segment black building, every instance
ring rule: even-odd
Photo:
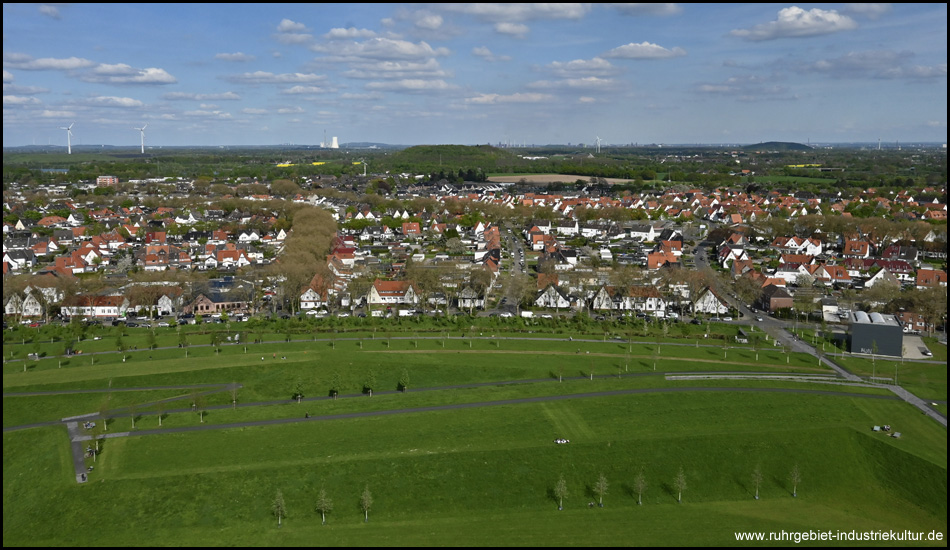
[[[851,329],[850,338],[850,351],[853,353],[883,355],[898,357],[902,356],[903,338],[903,332],[900,324],[894,316],[877,313],[866,313],[861,310],[850,314]]]

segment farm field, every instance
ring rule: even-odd
[[[63,366],[38,364],[26,372],[4,365],[4,545],[641,545],[734,545],[736,531],[946,531],[946,429],[880,389],[779,380],[669,380],[663,373],[735,372],[828,375],[809,358],[746,348],[648,342],[393,338],[303,341],[223,346],[218,354],[209,347],[175,348],[135,352],[125,364],[103,353],[101,363]],[[67,432],[63,424],[9,431],[10,427],[106,410],[108,429],[87,484],[77,484]],[[324,527],[315,508],[320,489],[334,502]],[[279,490],[287,507],[280,528],[272,510]],[[904,435],[898,440],[869,429],[885,422]],[[595,485],[601,473],[609,484],[601,509]],[[373,497],[366,523],[359,499],[367,487]],[[563,475],[567,492],[560,512],[554,487]],[[678,504],[675,478],[682,467],[686,487]],[[639,506],[636,478],[641,471],[646,485]],[[797,465],[801,479],[794,488],[789,475]],[[192,411],[200,383],[203,404]]]

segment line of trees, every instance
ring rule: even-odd
[[[321,517],[322,524],[326,526],[327,520],[327,515],[333,511],[334,507],[333,501],[329,496],[325,488],[321,486],[314,504],[314,509]],[[288,516],[288,509],[282,491],[278,489],[271,506],[272,513],[278,520],[278,527],[282,526],[282,520]],[[368,522],[368,515],[373,505],[373,497],[368,484],[366,485],[360,495],[359,500],[359,506],[364,516],[364,522]]]
[[[677,503],[682,503],[684,494],[689,487],[686,471],[680,466],[667,488],[675,495]],[[562,473],[548,494],[553,497],[558,506],[558,510],[563,510],[564,502],[571,494],[568,484]],[[649,483],[643,468],[640,468],[635,475],[629,489],[636,494],[637,505],[643,505],[643,494],[649,489]],[[598,500],[597,505],[604,508],[604,497],[607,493],[610,485],[605,474],[601,473],[593,484],[588,487],[587,493],[595,496]],[[750,473],[750,480],[755,500],[759,500],[760,496],[759,490],[764,480],[762,466],[757,464]],[[791,493],[793,497],[797,497],[797,490],[802,481],[802,473],[799,465],[795,464],[791,469],[787,478],[791,486]],[[594,506],[594,502],[589,502],[589,506]]]

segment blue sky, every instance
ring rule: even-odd
[[[336,135],[341,143],[363,141],[399,144],[591,143],[599,136],[605,144],[652,143],[754,143],[768,140],[826,142],[871,141],[947,141],[947,4],[333,4],[3,4],[3,145],[66,144],[63,127],[73,123],[73,144],[138,145],[143,124],[148,146],[316,144]]]

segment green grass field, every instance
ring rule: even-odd
[[[4,545],[424,545],[733,545],[736,531],[883,530],[946,531],[947,430],[909,406],[878,390],[796,382],[665,380],[662,373],[720,371],[827,373],[809,359],[750,349],[648,342],[571,342],[543,340],[375,339],[276,343],[223,347],[220,353],[204,348],[141,351],[125,364],[102,355],[102,362],[57,367],[45,359],[25,372],[14,362],[4,366],[4,427],[99,411],[108,398],[110,436],[129,431],[134,413],[137,427],[129,436],[105,439],[88,484],[76,484],[67,432],[62,425],[4,432]],[[225,384],[241,383],[234,409],[228,390],[209,395],[205,418],[189,410],[191,388],[143,389],[166,385]],[[334,502],[325,527],[314,507],[321,487]],[[279,529],[271,508],[278,489],[284,494],[288,513]],[[610,482],[603,508],[587,506],[598,498],[593,488],[600,473]],[[904,435],[899,440],[871,432],[870,426],[887,423]],[[569,492],[559,512],[553,487],[563,474]],[[688,485],[678,505],[673,480],[681,467]],[[374,498],[365,524],[359,496],[366,486]],[[159,434],[154,401],[170,398]],[[639,507],[634,479],[641,470],[648,484]],[[789,473],[796,464],[803,475],[794,499]],[[85,393],[10,396],[15,393],[72,389]],[[843,395],[777,392],[777,388],[847,393]],[[757,501],[752,473],[757,466],[763,474]],[[298,404],[289,398],[299,383],[307,400]],[[239,427],[236,423],[282,420],[279,424]],[[332,385],[340,386],[342,399],[326,399]],[[393,392],[408,372],[408,393]],[[367,382],[377,391],[373,398],[360,393]],[[571,444],[553,444],[561,436]],[[460,404],[465,408],[431,409]]]

